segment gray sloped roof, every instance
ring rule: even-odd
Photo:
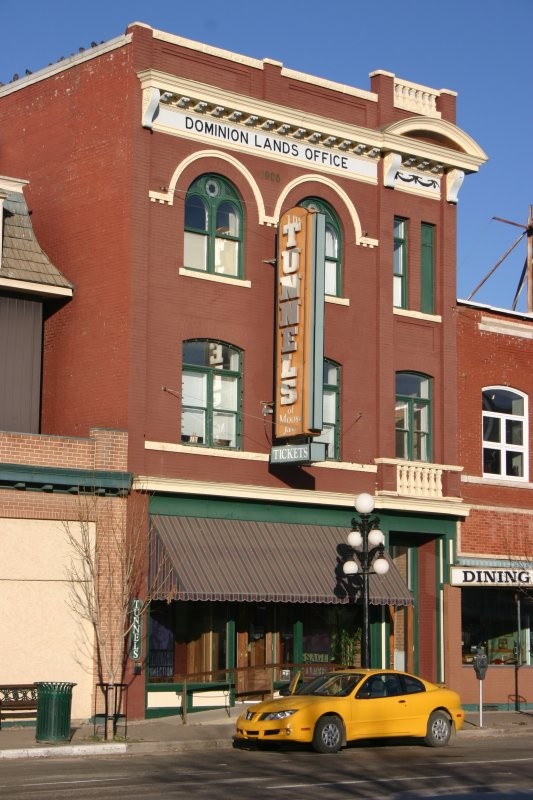
[[[45,287],[54,287],[67,290],[59,293],[70,295],[74,285],[68,281],[65,277],[52,263],[40,246],[36,238],[25,199],[21,191],[8,191],[4,204],[4,222],[0,268],[0,282],[5,279],[43,285],[43,293],[46,293]]]

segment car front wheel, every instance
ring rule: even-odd
[[[335,716],[331,715],[320,718],[315,727],[312,745],[315,751],[322,753],[336,753],[341,747],[343,742],[344,736],[343,726],[341,720]]]
[[[428,722],[426,735],[424,741],[428,746],[437,747],[447,745],[451,735],[451,721],[446,713],[439,711],[435,711],[430,716]]]

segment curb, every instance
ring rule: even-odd
[[[0,750],[0,760],[5,759],[52,758],[77,757],[101,755],[142,755],[191,752],[199,750],[225,750],[233,748],[233,737],[218,738],[214,737],[163,742],[153,741],[142,741],[126,743],[106,743],[86,745],[75,745],[69,744],[61,746],[36,747]],[[455,738],[478,738],[517,735],[523,734],[524,730],[489,727],[476,727],[466,730],[462,730],[455,734]]]
[[[233,745],[233,741],[226,739],[198,739],[199,740],[160,742],[108,743],[89,745],[71,745],[48,747],[38,747],[0,750],[0,760],[5,759],[35,758],[76,757],[100,755],[130,755],[134,754],[143,755],[166,753],[190,752],[200,750],[230,749]]]
[[[0,759],[33,758],[41,758],[59,756],[79,756],[101,754],[122,754],[127,752],[127,744],[118,743],[116,744],[88,745],[68,745],[56,747],[41,747],[5,750],[0,751]]]

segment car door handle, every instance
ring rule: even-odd
[[[397,701],[400,703],[398,704],[405,704],[406,702],[406,701],[402,699],[402,700]]]

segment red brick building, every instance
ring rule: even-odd
[[[354,497],[363,491],[374,495],[391,567],[386,576],[370,575],[371,659],[374,665],[405,667],[433,680],[447,680],[453,662],[462,660],[455,639],[460,610],[449,586],[459,524],[468,513],[462,500],[461,463],[457,449],[455,290],[456,204],[462,181],[486,160],[483,151],[456,123],[456,96],[376,71],[364,91],[300,73],[268,59],[261,61],[203,45],[135,23],[122,36],[0,89],[0,170],[28,177],[27,197],[40,244],[74,285],[74,296],[45,324],[41,433],[86,437],[95,426],[128,432],[127,469],[135,475],[134,490],[148,493],[152,546],[147,588],[155,595],[147,625],[142,675],[131,680],[130,707],[136,715],[168,713],[180,705],[183,675],[198,689],[216,688],[217,670],[234,669],[236,691],[252,691],[284,676],[268,664],[313,664],[354,658],[361,613],[361,584],[347,585],[342,569]],[[297,343],[302,320],[280,323],[284,285],[277,275],[281,217],[298,206],[321,220],[325,299],[322,318],[309,326],[323,354],[310,391],[322,420],[320,430],[280,436],[279,390],[292,386],[295,367],[276,373],[276,325],[293,331],[283,342]],[[208,692],[193,692],[192,706],[216,701]],[[327,446],[318,462],[310,443]]]
[[[465,467],[462,476],[462,496],[470,512],[459,527],[456,564],[452,572],[449,590],[450,605],[461,605],[462,668],[456,658],[448,678],[456,685],[462,685],[463,702],[476,703],[479,688],[472,665],[472,657],[480,647],[486,653],[489,665],[483,688],[485,702],[523,708],[531,703],[533,693],[531,632],[533,565],[533,520],[531,509],[530,397],[533,391],[531,370],[533,327],[531,315],[459,301],[457,309],[458,371],[459,461]]]

